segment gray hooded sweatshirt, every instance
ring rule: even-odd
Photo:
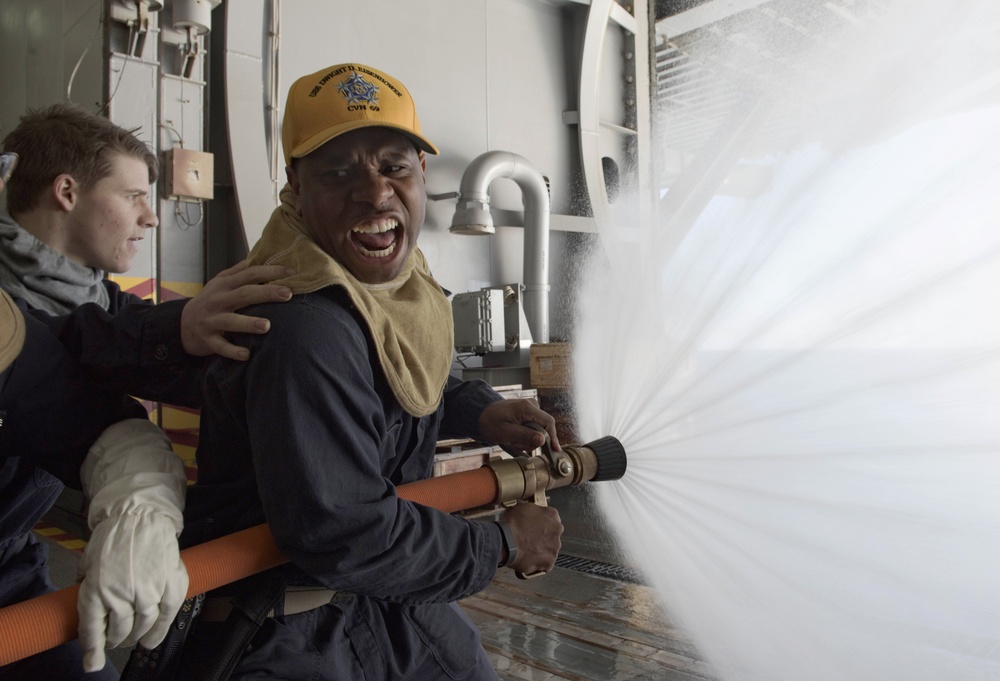
[[[111,301],[108,291],[103,283],[104,272],[98,269],[81,266],[42,242],[22,228],[7,215],[0,214],[0,283],[12,296],[21,298],[32,308],[58,315],[68,314],[84,303],[93,302],[108,310]]]

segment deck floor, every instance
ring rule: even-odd
[[[714,681],[714,677],[690,641],[669,620],[651,588],[632,580],[643,575],[623,557],[605,528],[585,488],[568,488],[552,491],[549,503],[559,509],[565,528],[561,562],[578,563],[580,569],[555,568],[550,574],[531,580],[518,580],[510,570],[502,570],[487,589],[461,603],[480,628],[484,646],[503,681]],[[627,581],[606,576],[624,572]],[[618,570],[603,570],[606,566],[622,568]],[[588,563],[599,569],[588,570]]]
[[[692,647],[668,625],[654,607],[647,587],[621,583],[557,567],[553,573],[540,579],[525,582],[505,573],[483,592],[462,602],[463,607],[480,627],[484,646],[503,681],[618,681],[635,680],[680,681],[705,681],[712,678]]]

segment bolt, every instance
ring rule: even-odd
[[[564,476],[567,476],[573,473],[573,464],[569,461],[565,459],[559,462],[558,467],[559,473]]]

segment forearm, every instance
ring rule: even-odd
[[[452,438],[469,438],[483,441],[483,437],[479,430],[479,417],[487,406],[504,398],[485,382],[480,380],[464,381],[450,376],[443,395],[444,405],[444,416],[441,423],[440,435],[443,439]]]
[[[96,305],[82,306],[66,317],[57,330],[60,340],[94,382],[105,389],[121,391],[142,398],[193,407],[200,407],[203,360],[184,353],[180,337],[180,317],[186,301],[172,301],[156,305],[129,303],[112,316]]]
[[[174,522],[178,533],[181,529],[186,486],[186,476],[181,459],[173,452],[168,439],[158,427],[146,419],[126,419],[107,428],[90,449],[80,470],[84,489],[91,499],[88,520],[91,528],[106,519],[128,513],[162,513]]]
[[[313,578],[331,588],[407,605],[454,602],[478,592],[487,586],[495,575],[501,552],[501,536],[493,524],[467,520],[392,496],[383,500],[360,504],[333,504],[326,506],[327,513],[318,520],[314,519],[308,533],[303,533],[299,522],[287,518],[280,510],[268,508],[266,514],[279,546],[295,565]]]

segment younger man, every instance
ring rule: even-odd
[[[30,308],[63,315],[90,301],[115,315],[125,304],[145,302],[105,278],[106,273],[125,273],[131,266],[139,242],[159,222],[149,202],[150,185],[156,181],[158,162],[149,148],[128,130],[70,104],[59,104],[27,113],[4,140],[4,151],[19,154],[18,168],[6,186],[8,217],[0,214],[0,282],[13,297],[23,300]],[[234,310],[255,303],[287,300],[291,293],[283,287],[256,285],[282,275],[278,269],[236,267],[221,273],[184,306],[182,336],[186,351],[199,355],[218,353],[234,359],[246,359],[249,352],[226,341],[224,332],[264,333],[270,324],[266,320],[234,314]]]
[[[118,391],[134,389],[125,377],[138,366],[145,383],[173,377],[142,397],[191,406],[200,405],[199,366],[171,373],[168,369],[191,355],[203,356],[215,352],[244,361],[249,351],[226,340],[226,332],[265,333],[269,322],[233,313],[248,304],[288,300],[290,290],[258,283],[286,275],[286,267],[234,267],[215,277],[194,299],[152,306],[107,280],[104,273],[127,271],[146,230],[158,224],[147,198],[158,169],[155,156],[131,132],[70,105],[62,104],[27,114],[5,140],[5,151],[19,154],[17,170],[5,188],[11,218],[0,216],[0,285],[32,309],[63,315],[92,302],[108,313],[95,328],[70,319],[66,333],[80,360],[118,383]],[[176,553],[186,481],[180,461],[134,400],[124,402],[135,417],[109,429],[87,456],[81,481],[79,459],[94,442],[96,424],[108,425],[100,390],[76,378],[69,387],[57,380],[13,391],[0,459],[1,520],[4,575],[3,604],[18,601],[49,588],[45,548],[32,541],[30,526],[50,508],[65,482],[102,496],[94,498],[88,516],[94,532],[83,559],[84,580],[79,602],[84,659],[73,645],[35,656],[32,669],[58,671],[62,678],[75,678],[83,667],[109,678],[117,675],[104,661],[104,645],[129,644],[149,630],[145,643],[154,643],[183,600],[187,579],[180,560],[161,560],[164,551]],[[32,436],[13,438],[13,409],[21,415],[16,424]],[[20,369],[20,384],[47,374]],[[51,342],[31,349],[49,348],[39,362],[55,358]],[[138,582],[123,578],[123,570],[143,574]],[[65,431],[62,446],[45,438]],[[123,598],[122,586],[133,584],[138,591]],[[144,558],[153,561],[140,571],[133,562]],[[85,428],[73,416],[93,415]],[[27,404],[58,405],[47,410],[27,408]],[[4,678],[15,678],[13,670],[3,670]],[[29,315],[29,326],[39,324]]]

